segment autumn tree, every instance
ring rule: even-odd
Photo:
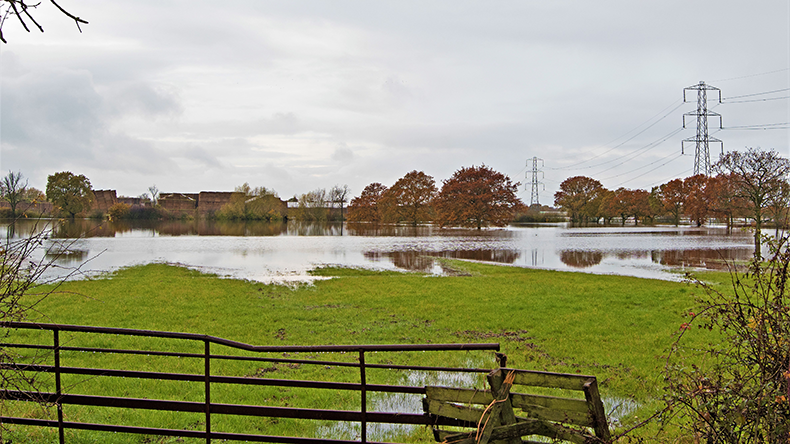
[[[684,202],[685,215],[698,227],[706,223],[712,212],[713,200],[712,190],[714,189],[709,185],[709,177],[700,173],[699,175],[691,176],[684,180],[683,185],[686,195]]]
[[[675,179],[663,184],[659,188],[659,197],[663,211],[670,215],[675,226],[679,226],[680,219],[684,212],[685,195],[684,182],[680,179]]]
[[[504,226],[513,220],[516,211],[522,204],[516,195],[518,184],[511,182],[510,178],[484,165],[477,167],[462,168],[456,171],[451,178],[443,181],[443,185],[435,201],[435,207],[437,215],[437,221],[440,226],[453,225],[481,228],[485,226]]]
[[[734,182],[731,175],[727,174],[721,174],[708,178],[708,187],[711,188],[712,204],[712,210],[713,214],[726,220],[728,229],[734,226],[734,217],[744,217],[747,213],[749,205],[743,198],[737,195]]]
[[[23,179],[21,172],[10,172],[0,180],[0,196],[9,203],[11,210],[11,217],[15,217],[17,205],[21,202],[24,201],[28,185],[28,181]]]
[[[731,175],[736,195],[749,203],[750,216],[755,222],[755,229],[754,240],[756,257],[761,257],[761,231],[764,215],[764,211],[768,205],[773,194],[777,193],[790,172],[790,161],[782,157],[774,150],[767,151],[753,148],[748,148],[746,152],[735,151],[726,153],[713,167],[718,173]]]
[[[36,203],[40,203],[46,201],[46,195],[40,190],[34,187],[27,187],[22,197],[22,201],[25,202]]]
[[[570,215],[572,223],[586,223],[589,217],[596,215],[604,193],[604,188],[600,182],[594,179],[584,176],[574,176],[563,181],[560,185],[560,191],[555,193],[555,205],[566,211]]]
[[[380,203],[387,187],[378,182],[374,182],[365,187],[360,195],[351,200],[348,209],[348,220],[354,222],[369,222],[378,223],[383,220],[383,209]]]
[[[618,216],[617,210],[617,204],[615,201],[615,192],[607,189],[604,189],[600,192],[598,209],[595,215],[596,218],[602,218],[605,224],[612,224],[614,218]]]
[[[627,201],[630,215],[634,217],[635,226],[639,224],[640,218],[643,222],[647,219],[650,218],[654,215],[650,203],[650,194],[647,190],[637,189],[635,190],[628,190],[627,197]]]
[[[46,194],[49,201],[63,212],[67,213],[72,219],[78,214],[89,209],[94,197],[90,181],[83,175],[76,175],[67,171],[53,174],[48,177],[46,189]]]
[[[621,223],[623,227],[630,217],[634,218],[635,225],[638,225],[640,218],[650,217],[653,213],[651,209],[649,200],[650,194],[644,190],[632,190],[621,187],[613,192],[608,192],[602,193],[603,197],[601,203],[599,213],[610,215],[615,215],[621,217]]]
[[[433,177],[428,175],[421,171],[414,170],[406,174],[384,193],[381,204],[385,207],[385,221],[399,222],[404,221],[416,227],[419,223],[429,221],[433,217],[432,202],[436,194],[437,190]]]
[[[624,226],[630,215],[629,203],[627,194],[629,190],[621,187],[616,190],[602,194],[601,204],[599,207],[599,213],[609,215],[612,217],[620,217],[622,226]]]

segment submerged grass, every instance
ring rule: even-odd
[[[207,334],[256,345],[499,342],[512,367],[597,375],[603,396],[611,404],[629,405],[626,413],[617,418],[623,426],[645,416],[661,393],[663,357],[693,305],[693,287],[682,283],[626,277],[504,267],[472,263],[449,262],[459,275],[439,277],[412,273],[380,272],[351,268],[319,268],[313,274],[333,278],[295,287],[226,279],[168,265],[152,264],[120,270],[101,279],[72,282],[40,304],[37,321],[86,325],[177,331]],[[248,393],[238,388],[217,389],[217,399],[236,398],[234,402],[319,408],[356,408],[353,395],[294,389],[263,389]],[[144,388],[149,398],[201,400],[201,385],[97,378],[88,381],[74,377],[66,383],[80,386],[80,393],[127,394]],[[318,379],[354,382],[357,375],[352,369],[223,362],[212,365],[218,374],[246,376],[260,374],[280,378]],[[372,360],[423,365],[494,367],[492,352],[375,354]],[[217,423],[217,430],[305,436],[304,426],[287,420],[227,418]],[[106,367],[175,372],[200,372],[201,362],[155,358],[137,359],[114,355],[100,358]],[[108,412],[86,408],[69,410],[84,422],[140,423],[128,412]],[[163,425],[160,413],[143,413],[143,422],[152,426],[175,428],[201,427],[201,415],[171,415]],[[73,431],[69,442],[106,442],[104,435]],[[177,341],[153,340],[149,346],[182,351],[189,346]],[[115,435],[112,442],[172,442],[165,439]],[[23,428],[10,430],[27,440],[45,433]],[[385,382],[401,376],[371,371],[372,382]],[[80,360],[95,358],[72,353],[65,365],[79,365]],[[430,440],[426,431],[415,431],[410,439]],[[116,346],[131,338],[101,338],[93,341],[113,341]],[[697,339],[701,345],[712,334],[700,331]],[[725,281],[720,274],[710,273],[705,279]],[[354,359],[335,356],[328,359]]]

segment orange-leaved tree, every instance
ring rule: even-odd
[[[685,213],[691,221],[695,222],[698,227],[705,223],[711,215],[714,202],[713,191],[715,190],[710,186],[711,180],[708,176],[701,174],[688,177],[684,180],[683,184],[686,195],[684,202],[684,207]]]
[[[572,223],[586,223],[588,218],[596,216],[603,197],[605,189],[599,181],[585,176],[574,176],[563,181],[560,185],[560,191],[555,193],[555,204],[564,210],[570,215]]]
[[[674,179],[660,186],[659,190],[661,203],[663,210],[669,214],[672,218],[675,226],[679,225],[680,219],[684,211],[685,195],[684,182],[679,179]]]
[[[408,173],[383,193],[381,204],[385,207],[384,216],[386,222],[407,222],[414,226],[422,222],[430,221],[433,216],[432,203],[437,191],[434,179],[423,172],[414,170]]]
[[[348,208],[348,220],[352,222],[372,222],[377,223],[383,221],[383,207],[380,205],[382,197],[387,188],[386,186],[378,182],[374,182],[365,187],[359,196],[352,199]]]
[[[441,226],[452,225],[474,227],[480,229],[485,226],[503,226],[512,221],[517,209],[523,205],[516,195],[518,183],[512,183],[509,177],[486,166],[482,165],[478,167],[462,168],[456,171],[451,178],[444,181],[435,203],[435,207],[437,214],[437,223]]]

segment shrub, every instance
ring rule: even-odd
[[[127,204],[119,202],[111,206],[108,210],[108,217],[110,221],[119,220],[125,219],[129,217],[130,213],[130,206]]]
[[[790,299],[787,293],[788,269],[790,265],[790,253],[786,238],[779,242],[765,240],[771,248],[771,259],[764,263],[754,258],[747,273],[731,272],[731,291],[723,292],[704,282],[695,282],[703,291],[698,300],[699,310],[689,313],[690,321],[681,325],[680,333],[667,361],[665,377],[667,386],[664,422],[680,427],[686,436],[694,436],[697,442],[716,443],[787,443],[790,436]],[[721,334],[702,350],[684,345],[683,339],[694,325]]]

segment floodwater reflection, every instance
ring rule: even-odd
[[[604,254],[598,251],[570,250],[560,251],[560,260],[565,264],[571,267],[578,268],[585,268],[597,265],[603,260]]]
[[[112,222],[93,220],[62,220],[42,221],[24,220],[0,225],[7,238],[18,238],[49,229],[52,243],[74,238],[79,240],[68,253],[54,258],[58,264],[74,266],[86,261],[93,272],[100,273],[135,264],[154,262],[178,263],[218,275],[263,281],[309,280],[308,270],[321,265],[335,265],[394,270],[409,270],[441,275],[450,273],[437,258],[463,259],[548,269],[569,270],[669,279],[668,267],[713,267],[728,261],[746,261],[753,253],[752,232],[736,230],[729,233],[724,227],[608,227],[570,228],[562,224],[519,226],[488,230],[442,229],[430,226],[397,226],[389,225],[291,222],[281,223],[213,221],[132,221]]]

